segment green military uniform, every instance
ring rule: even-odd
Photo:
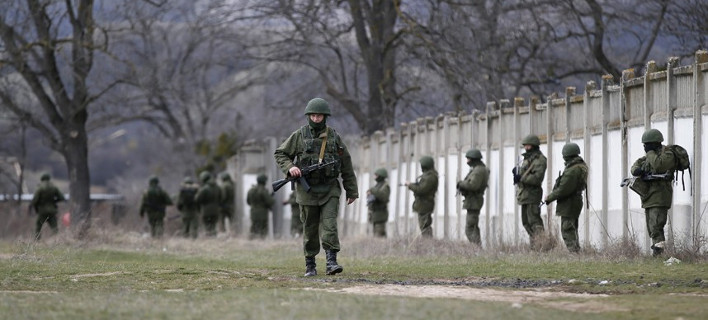
[[[478,224],[479,220],[480,210],[484,202],[484,194],[488,185],[489,175],[489,171],[482,161],[482,155],[480,151],[476,149],[472,149],[467,152],[466,156],[470,170],[465,178],[457,183],[457,189],[465,198],[463,202],[463,209],[467,210],[466,226],[465,233],[469,241],[481,246],[481,241],[480,230]]]
[[[158,238],[162,237],[164,230],[164,222],[166,206],[174,205],[170,197],[159,185],[159,179],[153,176],[149,180],[149,188],[143,193],[140,209],[140,216],[143,217],[147,212],[148,219],[151,229],[151,236],[154,238]]]
[[[652,240],[652,245],[653,255],[660,255],[663,251],[665,238],[664,233],[664,229],[667,219],[668,209],[672,206],[673,192],[672,180],[674,175],[675,165],[675,155],[662,146],[663,136],[657,129],[650,129],[643,134],[642,139],[646,155],[636,160],[631,168],[632,174],[645,182],[648,186],[648,192],[641,197],[642,206],[645,210],[646,223],[648,233]],[[665,175],[665,178],[656,177],[655,175]]]
[[[381,168],[375,171],[375,177],[376,185],[371,188],[367,191],[367,201],[369,217],[369,221],[373,226],[373,232],[375,236],[384,238],[387,236],[386,231],[386,225],[389,215],[387,206],[389,201],[390,191],[390,186],[386,183],[387,173],[385,169]]]
[[[287,202],[291,208],[291,227],[290,225],[291,233],[292,237],[299,237],[303,232],[303,225],[302,220],[300,214],[300,209],[299,205],[296,200],[296,193],[292,192]]]
[[[347,199],[354,199],[358,198],[357,184],[351,158],[346,146],[335,130],[326,126],[326,118],[331,114],[328,103],[319,97],[309,101],[304,113],[308,116],[308,124],[295,131],[275,150],[274,157],[279,167],[288,175],[291,168],[296,166],[300,168],[315,164],[321,161],[323,163],[335,162],[335,164],[313,173],[305,177],[311,188],[308,193],[299,183],[296,187],[296,199],[300,207],[303,220],[303,235],[304,253],[306,260],[306,276],[316,275],[315,256],[320,252],[320,239],[327,256],[327,274],[340,273],[344,269],[336,263],[336,256],[340,249],[337,225],[337,220],[341,190],[338,179],[341,176]],[[319,115],[324,115],[324,120],[319,123],[314,122],[311,118]],[[323,152],[322,160],[319,156]]]
[[[222,186],[221,184],[222,200],[220,218],[221,231],[226,232],[226,223],[232,223],[235,203],[235,188],[233,183],[228,173],[224,173],[222,176]],[[228,218],[228,222],[226,222]]]
[[[34,194],[30,205],[34,210],[38,216],[37,216],[35,232],[35,239],[39,240],[41,236],[41,228],[46,221],[55,234],[58,232],[57,220],[56,216],[58,211],[57,202],[66,200],[64,196],[55,185],[50,182],[51,176],[48,174],[43,174],[40,179],[41,181],[37,189]]]
[[[561,229],[562,237],[569,251],[577,253],[580,249],[578,238],[578,230],[579,216],[582,210],[583,203],[582,192],[586,189],[588,172],[588,167],[582,158],[579,156],[580,152],[579,146],[574,143],[568,143],[563,148],[562,154],[565,161],[565,168],[562,173],[557,179],[551,193],[546,197],[545,202],[550,203],[557,200],[556,215],[561,217]]]
[[[183,224],[183,233],[184,237],[191,237],[195,239],[198,237],[198,224],[199,226],[198,218],[199,208],[196,202],[195,197],[199,189],[199,186],[193,182],[191,178],[187,177],[184,180],[179,192],[177,203],[177,209],[181,212]]]
[[[522,140],[522,145],[529,145],[533,147],[523,154],[523,161],[520,167],[513,170],[515,184],[517,185],[517,203],[522,206],[521,211],[521,216],[522,224],[529,235],[532,247],[535,246],[535,241],[536,237],[542,234],[544,230],[543,220],[540,215],[540,210],[539,205],[541,202],[543,194],[542,186],[547,166],[547,159],[539,149],[540,141],[538,137],[534,135],[530,135]]]
[[[251,221],[250,236],[251,239],[256,238],[264,239],[267,235],[268,231],[268,212],[272,207],[274,203],[274,200],[270,192],[266,189],[265,184],[268,178],[264,175],[259,175],[257,178],[257,184],[250,189],[247,194],[247,204],[250,205],[250,217]]]
[[[196,195],[195,200],[200,209],[200,212],[202,216],[202,221],[205,227],[206,236],[212,237],[216,236],[216,226],[219,218],[220,210],[220,205],[222,202],[222,194],[220,189],[209,172],[201,172],[200,178],[202,185]]]
[[[418,179],[416,183],[412,183],[408,184],[408,188],[413,192],[415,198],[412,209],[418,214],[419,227],[423,237],[432,237],[432,215],[435,205],[435,196],[438,186],[438,174],[434,167],[434,160],[428,156],[424,156],[419,160],[423,174]]]

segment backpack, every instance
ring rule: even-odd
[[[674,155],[675,161],[675,168],[676,172],[675,181],[678,177],[678,171],[681,171],[682,179],[682,183],[683,189],[685,192],[684,174],[684,170],[688,169],[689,175],[691,178],[690,159],[688,153],[686,149],[678,145],[669,145],[665,146],[665,150],[671,151]]]
[[[190,188],[185,187],[180,190],[180,196],[182,200],[182,204],[183,206],[188,208],[192,208],[196,207],[196,204],[195,197],[198,190],[195,188],[188,187]]]

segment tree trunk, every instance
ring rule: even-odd
[[[85,238],[91,225],[90,183],[90,176],[88,162],[88,141],[85,128],[85,123],[80,123],[73,126],[64,136],[64,148],[63,155],[66,160],[69,182],[69,192],[70,196],[69,205],[72,216],[72,220],[76,221],[73,230],[78,231],[77,235],[79,239]]]

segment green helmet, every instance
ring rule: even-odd
[[[332,114],[331,113],[329,105],[327,101],[321,98],[315,98],[310,100],[307,105],[305,109],[305,115],[314,114],[323,114],[328,116]]]
[[[540,146],[540,139],[535,135],[531,134],[522,139],[521,144],[524,145]]]
[[[563,157],[576,156],[580,154],[580,150],[579,146],[575,143],[570,142],[564,145],[562,149],[562,153]]]
[[[482,155],[479,149],[471,149],[469,150],[468,150],[465,156],[467,157],[465,158],[476,159],[482,159]]]
[[[225,172],[221,174],[221,180],[223,181],[227,181],[231,180],[231,178],[229,174]]]
[[[257,182],[260,184],[265,184],[267,180],[267,176],[264,174],[259,174],[257,177]]]
[[[48,173],[43,173],[40,178],[41,181],[47,181],[51,179],[51,175]]]
[[[644,132],[642,136],[642,143],[649,143],[653,142],[660,143],[664,141],[662,133],[659,130],[655,129],[649,129]]]
[[[158,184],[159,182],[159,178],[157,176],[153,175],[151,177],[150,175],[149,182],[151,184]]]
[[[384,179],[388,177],[386,169],[382,168],[378,168],[374,173],[376,175]]]
[[[192,178],[190,177],[186,177],[183,179],[183,183],[188,184],[192,184],[193,182]]]
[[[200,173],[199,178],[202,183],[205,183],[212,179],[212,175],[208,171],[204,171]]]
[[[429,169],[434,167],[434,160],[432,157],[428,156],[424,156],[420,158],[419,162],[421,166],[422,169]]]

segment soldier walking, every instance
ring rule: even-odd
[[[514,184],[517,185],[517,202],[521,207],[521,220],[524,227],[530,238],[530,243],[532,248],[537,248],[539,244],[537,240],[544,233],[544,225],[540,213],[539,205],[541,202],[543,194],[542,185],[547,167],[547,160],[540,150],[540,139],[535,135],[531,134],[522,139],[521,143],[526,152],[522,154],[523,161],[520,167],[515,167],[512,171],[514,179]]]
[[[481,246],[481,241],[480,230],[478,224],[479,220],[480,210],[484,202],[484,194],[488,184],[489,174],[489,170],[482,161],[482,153],[477,149],[472,149],[466,152],[467,163],[470,168],[469,172],[465,178],[457,183],[457,188],[464,197],[463,208],[467,210],[466,226],[465,233],[470,242]]]
[[[222,202],[222,192],[212,177],[211,173],[205,171],[200,173],[199,177],[202,184],[195,197],[195,201],[199,207],[205,229],[206,236],[211,237],[216,237],[216,227],[220,213],[220,206]]]
[[[177,209],[181,212],[183,224],[183,236],[186,238],[190,237],[194,239],[198,238],[198,214],[199,208],[195,199],[196,193],[198,192],[199,186],[193,182],[192,178],[188,177],[185,177],[181,186],[180,189],[177,202]]]
[[[547,195],[544,201],[547,204],[557,200],[556,215],[561,217],[561,229],[562,237],[568,250],[575,253],[579,252],[580,248],[578,237],[578,228],[579,216],[582,210],[583,203],[582,192],[587,188],[588,167],[580,155],[580,149],[578,145],[574,143],[568,143],[563,146],[562,153],[565,163],[565,167],[561,175],[557,178],[551,193]]]
[[[297,238],[303,233],[303,225],[300,214],[300,209],[299,205],[296,200],[296,192],[291,192],[288,200],[284,201],[284,205],[290,204],[291,210],[291,223],[290,228],[292,237]]]
[[[338,179],[341,174],[342,184],[346,192],[347,204],[353,203],[358,197],[357,184],[351,158],[346,146],[334,129],[327,126],[326,121],[331,114],[329,104],[324,99],[314,98],[308,102],[305,111],[308,123],[291,134],[276,150],[274,154],[275,160],[283,172],[292,177],[301,177],[300,168],[320,163],[334,162],[336,164],[310,174],[305,178],[311,188],[309,192],[299,183],[296,187],[296,199],[300,206],[303,223],[303,240],[306,270],[305,276],[313,276],[317,275],[315,257],[320,252],[320,238],[327,257],[326,274],[331,275],[343,272],[343,267],[337,263],[337,254],[340,250],[337,221],[341,191]]]
[[[230,226],[233,221],[233,217],[235,202],[235,188],[230,176],[228,173],[222,173],[221,177],[222,185],[221,183],[222,201],[220,215],[220,228],[222,232],[227,232],[227,225]]]
[[[154,238],[161,238],[164,231],[164,222],[166,206],[174,205],[170,197],[160,186],[158,177],[152,175],[149,179],[149,184],[148,188],[143,195],[140,208],[140,216],[143,217],[147,212],[148,219],[151,229],[151,236]]]
[[[386,230],[386,225],[389,215],[387,206],[389,201],[390,191],[390,186],[386,183],[387,171],[383,168],[379,168],[374,173],[376,184],[367,191],[367,199],[369,222],[373,224],[373,231],[375,236],[385,238],[387,237]]]
[[[263,239],[267,236],[268,230],[268,213],[274,203],[273,197],[266,187],[267,176],[261,173],[257,178],[257,184],[250,189],[247,194],[247,204],[250,205],[250,213],[251,225],[249,238],[251,239],[258,238]]]
[[[435,206],[435,196],[438,186],[438,174],[434,167],[434,161],[432,157],[428,156],[422,156],[419,161],[423,174],[419,177],[415,183],[406,182],[405,186],[413,192],[415,200],[411,209],[418,214],[419,229],[420,228],[422,237],[432,238],[432,216]]]
[[[673,187],[672,183],[675,167],[675,157],[674,153],[669,151],[662,145],[663,139],[662,133],[656,129],[649,129],[642,134],[642,141],[646,154],[635,161],[631,168],[632,175],[640,179],[647,184],[647,190],[646,194],[640,196],[642,205],[645,211],[647,230],[652,241],[651,247],[653,256],[657,256],[662,254],[665,247],[665,243],[664,228],[667,221],[668,210],[672,206],[673,192]]]
[[[58,231],[57,220],[56,216],[58,211],[57,202],[66,200],[64,196],[54,184],[50,181],[51,177],[49,173],[44,173],[40,178],[40,183],[33,196],[30,206],[34,210],[37,216],[34,240],[39,240],[41,237],[41,230],[44,223],[47,222],[55,235]]]

